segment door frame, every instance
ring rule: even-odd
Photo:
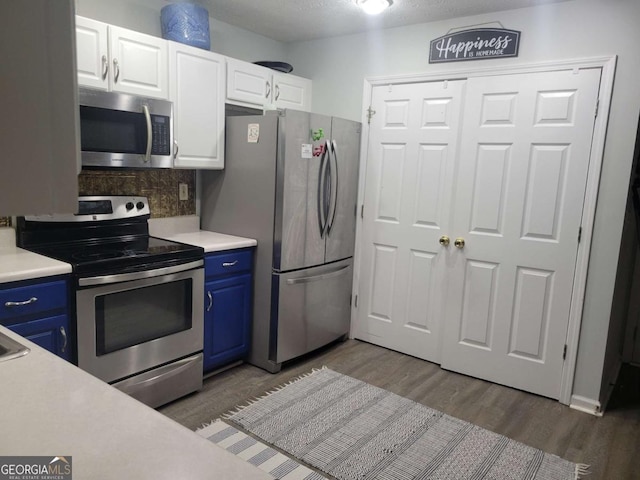
[[[567,348],[561,382],[560,403],[567,405],[571,403],[579,339],[586,288],[587,276],[599,186],[615,71],[617,55],[601,57],[494,67],[482,67],[451,71],[442,70],[430,73],[365,77],[363,92],[362,128],[358,190],[358,213],[357,218],[354,263],[353,292],[355,300],[352,305],[352,317],[350,338],[356,337],[363,326],[358,324],[358,315],[359,277],[361,266],[361,249],[357,248],[362,240],[362,213],[364,206],[365,180],[366,176],[370,127],[368,121],[368,109],[371,104],[373,88],[379,86],[391,86],[407,83],[423,83],[437,81],[467,79],[472,77],[571,70],[578,74],[579,69],[594,68],[601,68],[601,80],[598,101],[598,115],[595,119],[581,224],[582,228],[581,240],[578,247],[566,342]]]

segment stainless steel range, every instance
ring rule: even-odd
[[[36,216],[19,218],[17,230],[18,246],[71,264],[73,269],[77,338],[77,363],[79,367],[149,405],[155,407],[202,388],[203,310],[204,273],[202,248],[148,236],[148,221],[150,214],[147,199],[143,197],[92,196],[79,198],[78,213],[73,215]]]

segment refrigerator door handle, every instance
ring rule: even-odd
[[[324,196],[326,185],[326,177],[327,161],[328,149],[325,148],[322,154],[320,164],[320,169],[318,186],[317,199],[318,215],[319,223],[320,237],[324,239],[327,217],[327,213],[325,207],[326,202]]]
[[[324,235],[328,235],[329,218],[331,210],[332,186],[333,172],[332,158],[329,141],[325,141],[325,150],[327,153],[326,168],[324,173],[325,181],[324,189],[323,193],[325,222]]]
[[[332,228],[334,223],[337,209],[338,197],[338,185],[339,179],[338,160],[337,145],[335,140],[332,140],[331,145],[331,150],[329,157],[333,162],[333,163],[330,169],[331,176],[330,205],[330,218],[328,221],[327,233],[330,234]]]
[[[344,274],[351,265],[347,265],[330,272],[318,275],[312,276],[289,279],[287,280],[287,284],[291,285],[296,284],[309,283],[314,281],[323,280],[329,278],[335,277]]]

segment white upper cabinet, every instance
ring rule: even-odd
[[[311,94],[312,84],[311,80],[304,78],[281,73],[273,73],[273,102],[276,108],[290,108],[303,111],[311,111]]]
[[[109,79],[108,74],[109,60],[107,34],[108,26],[101,22],[81,17],[76,17],[77,64],[78,78],[79,84],[104,90],[109,90]]]
[[[268,109],[275,108],[291,108],[304,111],[311,111],[311,93],[312,81],[308,79],[289,74],[278,73],[268,68],[235,59],[227,58],[227,92],[226,97],[228,102],[236,104]]]
[[[111,90],[116,91],[164,99],[168,98],[168,42],[163,39],[110,25],[109,30],[111,61]]]
[[[237,103],[245,102],[254,105],[258,105],[262,106],[270,103],[271,92],[272,72],[266,68],[246,62],[228,58],[227,61],[227,87],[226,92],[227,100]]]
[[[74,0],[34,0],[29,2],[15,2],[3,9],[2,26],[0,33],[3,60],[0,64],[0,77],[2,81],[2,102],[6,117],[0,132],[0,142],[2,146],[2,172],[0,176],[0,216],[60,213],[73,213],[77,208],[78,183],[77,176],[80,170],[79,127],[73,27],[74,23]]]
[[[168,99],[168,49],[166,40],[82,17],[76,17],[78,84],[90,87],[162,99]]]
[[[174,42],[169,42],[170,99],[174,105],[174,168],[220,169],[224,168],[225,85],[225,57],[208,51]]]

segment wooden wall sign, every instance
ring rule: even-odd
[[[476,28],[456,32],[439,37],[430,42],[429,63],[438,63],[508,57],[517,57],[520,43],[520,31],[497,28]]]

